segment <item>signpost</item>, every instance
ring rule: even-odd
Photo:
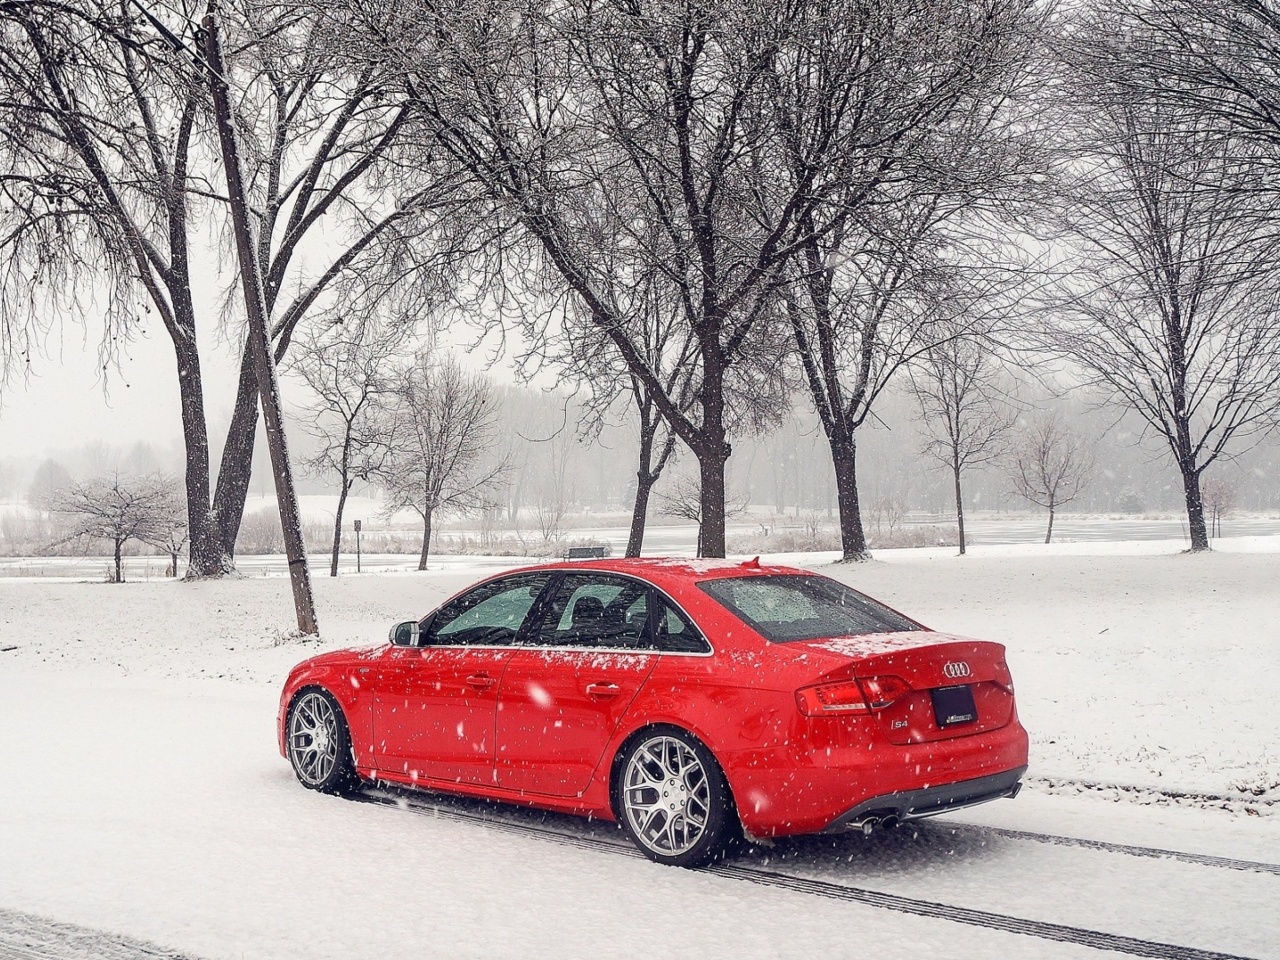
[[[356,536],[357,554],[357,573],[361,573],[361,553],[360,536],[362,524],[361,519],[354,519],[354,528]]]

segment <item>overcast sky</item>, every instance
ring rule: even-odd
[[[162,448],[182,438],[173,348],[162,329],[149,331],[149,337],[131,344],[119,367],[105,373],[99,369],[97,332],[66,324],[61,337],[50,340],[48,356],[37,359],[29,380],[14,379],[0,397],[0,456],[40,457],[98,440],[111,446],[126,447],[142,439]],[[227,422],[234,397],[235,367],[227,346],[201,340],[206,402],[210,425]]]
[[[158,323],[143,337],[130,344],[125,355],[104,374],[99,362],[99,327],[88,328],[68,322],[47,343],[46,355],[33,362],[31,375],[25,382],[19,376],[0,392],[0,457],[41,458],[97,441],[123,450],[142,440],[150,443],[159,451],[181,444],[181,424],[174,353],[170,340]],[[240,341],[229,342],[217,331],[215,318],[201,316],[200,344],[206,411],[212,450],[216,457],[231,417],[239,371]],[[474,331],[461,327],[445,338],[468,364],[481,365],[491,357],[488,351],[470,349]],[[285,378],[281,385],[286,404],[308,402],[298,387]],[[497,380],[510,380],[512,376],[505,363],[491,371]]]

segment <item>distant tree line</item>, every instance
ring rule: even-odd
[[[431,551],[555,555],[601,527],[624,528],[635,499],[634,459],[639,427],[621,400],[593,433],[583,427],[596,412],[591,395],[572,396],[542,387],[492,383],[495,427],[481,469],[506,464],[483,493],[484,505],[436,513]],[[1017,401],[1016,421],[1005,435],[999,458],[965,472],[966,535],[971,539],[970,514],[977,511],[981,523],[1017,518],[1026,507],[1043,512],[1040,539],[1048,532],[1049,508],[1016,492],[1020,468],[1031,469],[1042,448],[1034,434],[1050,422],[1072,438],[1088,470],[1086,481],[1069,503],[1057,498],[1052,535],[1056,540],[1063,515],[1176,517],[1183,498],[1178,472],[1162,462],[1154,437],[1140,441],[1141,424],[1132,414],[1113,425],[1113,416],[1070,394],[1059,396],[1008,379],[998,387]],[[728,470],[729,549],[736,552],[840,548],[834,471],[820,423],[812,411],[799,404],[770,432],[740,438]],[[936,440],[908,381],[886,394],[860,446],[864,518],[869,548],[958,542],[951,466],[926,454]],[[98,539],[67,539],[74,517],[47,509],[51,494],[77,481],[167,475],[178,492],[181,446],[161,448],[142,442],[115,449],[98,441],[44,459],[0,456],[0,553],[7,556],[108,554],[112,544]],[[1214,536],[1235,532],[1250,514],[1280,516],[1280,491],[1272,479],[1280,468],[1280,444],[1273,438],[1209,472],[1203,482],[1206,519]],[[319,462],[326,442],[319,429],[320,401],[291,373],[296,398],[310,404],[294,408],[292,439],[300,469],[300,493],[311,496],[303,529],[307,544],[318,553],[332,551],[339,474]],[[387,499],[376,473],[351,483],[364,523],[364,552],[421,553],[423,526],[409,511],[387,517]],[[652,524],[696,523],[699,498],[696,467],[677,451],[651,499]],[[237,540],[237,555],[281,554],[283,546],[267,468],[255,482]],[[340,551],[350,557],[355,549],[349,504],[343,514]],[[125,566],[132,555],[164,552],[138,540],[124,544]],[[410,362],[415,351],[407,349],[396,365]]]

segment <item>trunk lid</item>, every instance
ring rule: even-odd
[[[1005,660],[1005,648],[1001,644],[957,637],[928,630],[812,641],[811,646],[824,652],[842,654],[851,658],[853,676],[861,682],[881,677],[897,677],[911,689],[873,713],[882,732],[893,743],[903,745],[970,735],[1004,727],[1012,719],[1014,707],[1013,683]]]

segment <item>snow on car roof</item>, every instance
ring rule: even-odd
[[[896,652],[958,639],[926,630],[916,631],[836,637],[813,642],[814,646],[837,654],[854,657],[862,657],[876,654]]]
[[[762,564],[759,557],[745,560],[735,559],[674,557],[645,557],[641,558],[611,558],[574,561],[559,561],[550,565],[558,569],[587,569],[641,575],[652,573],[664,575],[695,577],[701,579],[723,576],[739,575],[776,574],[807,574],[811,572],[794,567]]]

